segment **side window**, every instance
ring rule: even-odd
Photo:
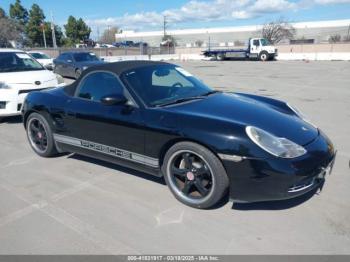
[[[260,46],[260,43],[258,39],[254,40],[253,41],[253,45],[258,46]]]
[[[71,60],[72,62],[72,56],[69,54],[65,54],[64,57],[64,61],[67,62],[69,61],[67,60]]]
[[[63,56],[65,55],[62,54],[60,55],[56,58],[56,60],[61,61],[63,60]]]
[[[71,56],[68,54],[62,54],[56,59],[63,62],[68,62],[66,61],[71,60]]]
[[[184,77],[178,72],[174,69],[169,69],[171,70],[168,70],[167,74],[159,74],[158,70],[155,70],[152,75],[152,86],[172,87],[172,86],[177,84],[178,86],[187,87],[193,87],[193,84]]]
[[[78,92],[76,95],[78,97],[98,102],[100,101],[102,97],[109,95],[114,95],[123,94],[123,88],[116,76],[110,73],[104,72],[97,72],[89,75],[84,78],[81,83],[79,87]]]

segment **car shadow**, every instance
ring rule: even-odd
[[[284,200],[270,201],[259,202],[249,203],[235,203],[235,201],[232,205],[232,209],[241,211],[266,210],[284,210],[288,209],[293,208],[302,204],[310,199],[315,195],[319,194],[318,192],[320,188],[322,188],[323,184],[323,182],[319,187],[314,189],[309,192],[302,195],[298,197],[293,198]]]
[[[6,117],[0,120],[0,125],[1,123],[12,124],[17,124],[22,123],[22,116],[13,116],[11,117]]]
[[[117,171],[123,172],[129,174],[127,175],[131,175],[157,183],[162,185],[166,185],[164,179],[156,176],[139,171],[129,168],[125,167],[112,163],[101,160],[96,159],[81,155],[76,154],[72,154],[68,155],[67,159],[68,158],[84,161],[98,165]]]
[[[301,196],[294,198],[285,200],[271,201],[248,203],[241,203],[233,202],[231,209],[236,210],[242,211],[263,210],[283,210],[292,208],[302,204],[307,201],[315,195],[323,185],[322,183],[319,187]],[[63,155],[67,155],[67,158],[70,158],[91,163],[105,167],[113,170],[122,172],[137,177],[157,183],[161,185],[166,186],[165,180],[161,177],[157,177],[146,173],[105,161],[73,153],[69,154],[61,154]],[[221,208],[230,202],[229,196],[228,192],[218,203],[207,209],[209,210],[213,210]]]

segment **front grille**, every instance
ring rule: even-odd
[[[0,109],[5,109],[6,107],[6,102],[4,101],[0,101]]]
[[[40,89],[33,89],[19,90],[18,94],[24,94],[29,93],[35,91],[41,91],[47,88],[42,88]]]

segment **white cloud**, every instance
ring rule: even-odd
[[[295,3],[286,1],[287,0],[257,0],[249,10],[257,14],[268,13],[275,13],[296,8],[297,6]]]
[[[350,0],[314,0],[314,3],[319,4],[325,5],[330,4],[337,4],[350,3]]]
[[[159,12],[143,12],[132,14],[127,13],[119,17],[113,17],[102,19],[93,19],[87,20],[88,24],[94,28],[99,27],[114,26],[118,26],[123,29],[137,29],[156,28],[160,29],[163,22],[163,17],[166,16],[169,23],[177,25],[182,23],[201,22],[219,21],[239,19],[247,19],[262,16],[268,14],[277,14],[287,10],[296,10],[299,8],[306,8],[306,1],[308,5],[324,5],[340,3],[350,3],[350,0],[300,0],[297,2],[290,0],[205,0],[191,0],[182,6],[176,9],[170,9]]]

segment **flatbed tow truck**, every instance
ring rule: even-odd
[[[277,55],[277,50],[267,39],[263,38],[249,38],[248,45],[246,49],[209,49],[203,52],[204,57],[211,57],[217,60],[224,60],[229,58],[250,59],[257,59],[263,61],[274,60]]]

